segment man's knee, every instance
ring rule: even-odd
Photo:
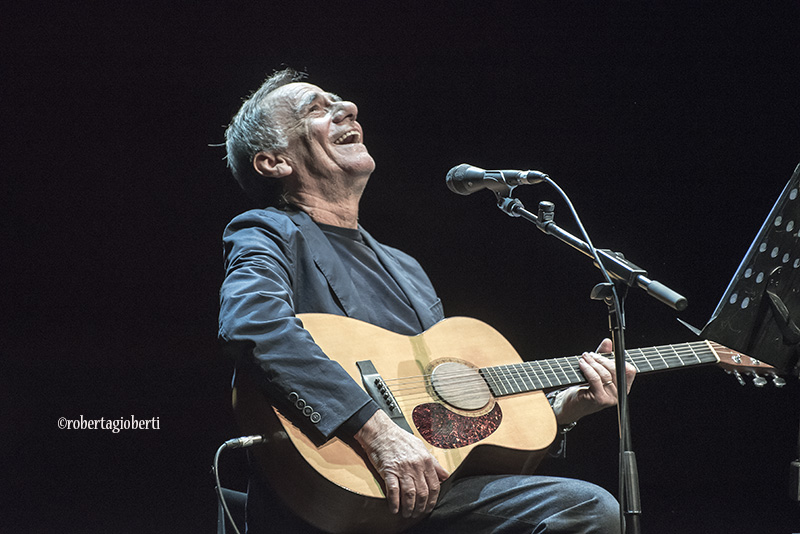
[[[616,498],[603,488],[587,482],[575,480],[571,480],[566,483],[572,506],[565,506],[562,512],[550,518],[551,523],[544,532],[561,532],[595,534],[616,534],[621,532],[620,523],[620,506]]]

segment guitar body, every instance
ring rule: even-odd
[[[413,432],[451,475],[443,487],[443,492],[459,477],[477,474],[529,473],[534,470],[556,435],[557,425],[549,403],[541,391],[495,397],[486,387],[474,394],[462,396],[448,388],[446,379],[457,375],[476,382],[477,368],[520,363],[521,359],[514,349],[496,330],[477,320],[459,317],[444,320],[418,336],[399,335],[354,319],[324,314],[302,314],[300,318],[317,343],[331,359],[336,361],[363,387],[361,374],[356,362],[367,360],[373,364]],[[328,532],[395,533],[409,527],[419,520],[406,520],[389,512],[381,477],[376,473],[358,445],[335,438],[318,447],[269,404],[268,400],[238,372],[234,396],[234,410],[244,433],[264,435],[266,442],[251,449],[261,470],[287,506],[310,523]]]

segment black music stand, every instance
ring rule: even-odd
[[[699,334],[702,338],[715,341],[748,356],[772,365],[777,371],[772,376],[775,386],[781,387],[786,383],[778,374],[787,374],[800,379],[800,364],[797,359],[800,348],[800,238],[800,165],[798,165],[753,242],[709,321]],[[793,499],[800,504],[800,435],[798,441],[798,459],[790,464],[790,492]],[[755,376],[752,383],[762,387],[767,381],[763,377]],[[736,373],[740,383],[745,381]]]
[[[800,371],[798,364],[798,350],[800,346],[800,230],[800,165],[798,165],[753,242],[709,321],[699,334],[702,338],[713,340],[739,352],[767,363],[776,368],[779,374],[790,374],[797,377]]]

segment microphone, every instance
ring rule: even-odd
[[[537,184],[549,178],[547,174],[537,171],[530,170],[526,171],[512,170],[486,170],[466,164],[462,164],[452,168],[447,174],[446,182],[449,189],[455,193],[462,195],[467,195],[483,189],[489,189],[496,192],[507,190],[510,186]]]

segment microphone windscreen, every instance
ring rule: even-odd
[[[462,195],[467,195],[472,193],[475,190],[467,185],[467,176],[468,170],[473,167],[468,164],[461,164],[452,168],[447,174],[446,181],[448,188],[453,192]]]

